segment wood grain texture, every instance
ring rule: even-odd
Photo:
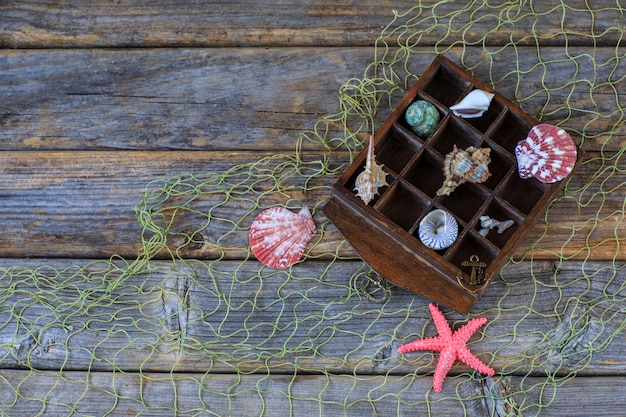
[[[375,58],[372,48],[263,48],[104,50],[100,49],[0,51],[0,97],[0,150],[101,150],[106,149],[175,150],[292,150],[300,132],[312,128],[323,116],[337,113],[340,108],[338,97],[340,87],[351,79],[363,77],[367,67]],[[595,68],[586,57],[584,47],[570,47],[571,61],[563,61],[563,48],[544,48],[542,58],[554,62],[543,68],[528,64],[522,83],[511,73],[510,61],[537,62],[536,50],[532,48],[507,49],[493,56],[492,65],[477,52],[466,51],[465,62],[482,81],[495,84],[496,89],[507,98],[520,103],[526,111],[547,123],[559,124],[568,114],[568,103],[573,102],[579,111],[562,126],[572,132],[578,141],[585,134],[584,150],[617,150],[626,145],[626,136],[620,127],[616,93],[626,81],[617,82],[614,89],[602,84],[616,72],[621,74],[626,68],[614,63],[616,50],[609,48],[598,49],[596,59],[601,65]],[[413,71],[420,72],[430,64],[435,55],[423,49],[410,62]],[[564,86],[548,95],[541,92],[546,78]],[[329,138],[344,136],[343,128],[337,123],[329,123]],[[381,124],[392,110],[382,104],[376,118]],[[458,63],[462,49],[455,48],[445,54]],[[305,149],[320,150],[320,146],[304,142]],[[598,133],[614,131],[610,139]],[[595,80],[597,85],[591,89],[586,80]],[[349,122],[354,128],[359,121],[353,117]],[[580,81],[574,85],[568,85],[574,77]],[[400,101],[396,96],[392,108]],[[597,111],[601,116],[591,117]]]
[[[437,335],[425,299],[391,286],[391,300],[383,306],[360,297],[349,281],[362,267],[361,262],[305,262],[294,267],[292,280],[283,271],[260,270],[258,261],[222,261],[208,265],[195,261],[187,263],[151,262],[149,268],[119,282],[108,296],[104,289],[118,276],[102,262],[51,259],[20,261],[4,259],[0,266],[11,268],[1,283],[11,291],[3,294],[0,335],[0,356],[4,368],[89,371],[158,371],[230,373],[235,369],[247,373],[302,373],[402,375],[434,371],[436,352],[417,352],[401,356],[396,353],[400,345],[421,337]],[[624,319],[618,303],[610,309],[594,301],[606,294],[617,294],[626,273],[602,270],[603,263],[567,262],[561,265],[548,261],[508,265],[471,310],[490,320],[471,340],[470,348],[477,356],[504,375],[523,375],[534,370],[534,376],[543,376],[547,370],[562,377],[575,370],[580,377],[626,373],[625,345],[612,342]],[[467,315],[446,311],[447,320],[456,328],[467,321]],[[84,267],[90,281],[71,279],[79,266]],[[450,375],[471,371],[466,365],[457,362]],[[20,267],[36,268],[35,281],[29,279],[29,274],[20,274]],[[562,319],[545,313],[557,308],[563,311]],[[576,296],[580,307],[567,303]],[[61,279],[48,279],[57,270]],[[580,277],[580,270],[588,271],[588,277]],[[76,303],[83,299],[87,309]],[[555,287],[567,283],[564,290]],[[36,293],[37,300],[27,296]]]
[[[232,415],[251,415],[282,416],[289,415],[293,409],[306,414],[322,411],[324,416],[340,416],[347,412],[372,412],[372,406],[360,396],[384,382],[395,388],[406,384],[406,380],[395,384],[391,381],[375,380],[364,380],[355,387],[345,378],[340,377],[330,381],[323,377],[309,376],[292,377],[287,375],[262,377],[254,375],[241,378],[230,375],[209,375],[205,377],[192,374],[176,374],[173,381],[161,374],[147,374],[143,375],[123,374],[113,379],[110,374],[93,373],[88,382],[79,374],[68,372],[59,385],[52,375],[37,380],[37,391],[30,388],[35,385],[27,373],[16,371],[7,371],[2,374],[4,383],[3,392],[10,393],[14,387],[21,387],[21,398],[17,398],[14,404],[4,409],[12,415],[34,415],[44,409],[43,404],[33,399],[40,392],[48,393],[47,397],[71,399],[77,412],[84,410],[99,416],[111,411],[116,415],[134,415],[140,413],[149,416],[170,416],[178,409],[177,415],[186,416],[206,412],[221,416]],[[318,410],[305,400],[319,396],[327,403]],[[70,411],[61,405],[45,407],[48,413],[60,413]],[[384,399],[380,409],[396,409],[393,398]],[[342,395],[349,395],[354,403],[347,407],[343,402]],[[287,398],[278,392],[291,387],[291,398]],[[420,385],[427,391],[428,383],[425,378]],[[111,393],[119,394],[123,397],[118,400]],[[141,397],[145,399],[145,403],[134,400]],[[407,399],[413,395],[407,392]],[[8,381],[15,381],[13,386]]]
[[[301,2],[286,1],[246,2],[230,0],[226,2],[200,1],[191,3],[178,0],[136,1],[131,4],[101,0],[80,3],[80,7],[70,0],[59,1],[52,4],[41,0],[25,2],[11,0],[0,5],[0,47],[21,48],[128,47],[181,46],[212,47],[218,46],[355,45],[372,45],[383,27],[392,20],[394,9],[403,14],[416,3],[406,0],[397,1],[392,4],[370,0],[352,1],[309,0]],[[481,10],[484,15],[470,30],[464,30],[474,13],[458,13],[450,28],[438,24],[420,40],[425,44],[441,43],[443,38],[450,44],[462,39],[470,45],[485,36],[487,45],[501,45],[511,41],[510,33],[514,28],[517,42],[534,45],[536,36],[542,44],[575,44],[583,42],[612,45],[621,40],[621,33],[612,28],[623,27],[624,15],[615,12],[615,3],[608,0],[597,0],[594,4],[597,10],[592,17],[583,0],[574,0],[567,3],[564,19],[560,19],[563,7],[559,1],[546,1],[539,4],[503,4]],[[434,14],[442,19],[458,12],[461,7],[452,3],[445,3],[436,7]],[[421,18],[429,25],[428,17],[436,1],[429,0],[419,3],[428,13]],[[591,31],[596,35],[593,39],[580,35]]]
[[[238,165],[246,175],[250,165],[273,153],[230,152],[159,152],[123,151],[39,152],[0,152],[0,186],[4,201],[0,208],[0,232],[4,238],[0,253],[2,257],[44,257],[107,258],[114,254],[133,259],[141,248],[141,229],[135,210],[150,180],[164,180],[182,174],[210,175],[219,174]],[[583,165],[569,183],[567,195],[557,200],[549,209],[547,223],[541,218],[515,253],[515,258],[521,258],[532,248],[537,259],[556,259],[556,254],[579,259],[591,258],[597,260],[626,259],[615,233],[623,224],[623,183],[619,176],[605,177],[615,169],[626,170],[626,162],[620,159],[588,187],[584,187],[602,168],[597,159]],[[181,256],[200,259],[213,259],[224,256],[231,259],[247,257],[248,228],[258,211],[252,202],[258,195],[244,188],[239,199],[231,201],[221,209],[213,208],[225,195],[218,187],[195,200],[193,208],[200,213],[179,213],[167,245],[174,250],[179,246]],[[357,256],[336,229],[319,210],[314,217],[320,230],[327,229],[312,241],[312,256],[337,252],[340,256],[351,257]],[[308,193],[292,193],[290,206],[321,206],[330,196],[329,188],[337,178],[326,176],[310,181]],[[271,192],[259,202],[267,206],[286,204],[288,200],[286,195]],[[216,221],[206,229],[207,214],[210,210],[215,218],[222,217],[240,222],[240,229],[233,230],[233,224]],[[304,178],[296,176],[285,180],[284,186],[303,187]],[[193,245],[181,238],[180,234],[190,234],[200,231],[200,240]],[[347,153],[338,153],[330,163],[339,165],[348,161]],[[305,158],[311,160],[322,158],[320,154],[306,153]],[[227,253],[223,253],[214,245],[219,240]],[[585,249],[588,244],[594,248],[591,254]],[[258,192],[264,184],[255,187]]]
[[[393,16],[390,6],[374,1],[340,1],[314,0],[302,2],[283,1],[259,2],[231,1],[219,2],[212,1],[186,2],[177,0],[165,1],[146,1],[127,4],[105,1],[84,2],[78,8],[72,1],[64,1],[53,4],[38,1],[26,3],[10,2],[1,8],[4,23],[0,38],[0,46],[17,48],[58,47],[133,47],[192,46],[196,47],[317,45],[371,45],[382,28]],[[412,2],[404,1],[397,6],[406,8]]]
[[[540,411],[527,405],[540,400],[537,394],[518,399],[505,397],[486,402],[480,400],[466,401],[464,410],[458,401],[450,399],[460,392],[470,398],[491,387],[463,378],[448,381],[439,397],[444,398],[425,405],[424,398],[432,383],[432,377],[395,377],[373,376],[354,381],[349,378],[338,376],[330,380],[323,376],[273,375],[269,376],[247,375],[240,377],[232,375],[162,374],[125,374],[115,375],[93,372],[87,380],[82,373],[66,372],[59,381],[53,374],[35,375],[25,371],[3,370],[0,374],[3,400],[2,410],[8,415],[41,415],[63,416],[72,412],[90,415],[139,415],[153,417],[169,417],[176,411],[178,416],[215,415],[261,415],[275,417],[304,414],[337,417],[348,415],[394,415],[398,416],[433,415],[458,415],[464,412],[470,417],[502,416],[524,409],[526,414]],[[576,379],[562,385],[542,415],[584,417],[592,415],[617,416],[623,412],[623,397],[626,391],[620,378],[607,376],[594,378],[594,384],[586,385],[584,380]],[[509,385],[518,385],[521,381],[516,376],[502,381]],[[43,392],[52,404],[45,405],[37,396]],[[541,380],[531,377],[524,381],[529,387]],[[291,395],[287,396],[279,393],[288,389]],[[319,404],[311,404],[310,399],[320,400]]]
[[[247,49],[148,50],[86,50],[5,52],[0,59],[6,70],[1,74],[5,100],[0,111],[3,129],[1,135],[3,149],[176,149],[251,150],[292,148],[300,131],[312,127],[316,119],[337,109],[336,95],[343,78],[361,71],[369,58],[370,52],[352,49],[294,49],[262,50]],[[302,70],[311,66],[315,62],[328,70],[312,73]],[[68,61],[79,65],[72,68]]]

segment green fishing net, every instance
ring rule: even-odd
[[[617,2],[577,3],[524,1],[442,1],[394,13],[375,44],[373,59],[361,78],[349,79],[339,91],[339,112],[319,118],[314,127],[295,138],[295,151],[250,162],[236,162],[220,172],[177,176],[150,182],[137,206],[137,218],[143,228],[141,253],[133,260],[118,257],[69,267],[61,261],[30,261],[1,268],[0,318],[5,338],[1,341],[0,409],[3,415],[15,415],[15,410],[29,410],[35,415],[99,416],[127,414],[192,416],[227,415],[398,415],[539,415],[553,404],[560,388],[585,371],[591,360],[605,353],[626,324],[623,308],[626,294],[621,249],[624,239],[624,165],[621,139],[624,117],[620,93],[626,89],[624,52],[620,47],[624,11]],[[438,355],[428,351],[402,356],[395,353],[401,343],[435,335],[426,300],[384,282],[362,291],[370,271],[321,212],[333,182],[437,53],[445,54],[541,120],[564,127],[581,140],[586,152],[582,168],[542,218],[546,233],[531,236],[529,248],[506,266],[468,316],[443,310],[453,327],[477,315],[490,319],[470,341],[472,351],[497,371],[494,377],[483,377],[457,362],[439,395],[432,392],[432,374]],[[313,212],[318,230],[301,262],[281,272],[263,267],[248,251],[248,232],[254,217],[264,209],[278,205],[296,210],[306,205]],[[600,227],[615,231],[609,236],[599,234]]]

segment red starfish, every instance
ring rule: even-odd
[[[440,336],[415,341],[401,346],[398,350],[400,354],[413,351],[422,350],[435,350],[440,352],[440,357],[435,370],[433,386],[435,392],[441,392],[444,380],[448,372],[456,360],[460,360],[474,369],[484,374],[491,376],[495,373],[493,369],[483,363],[475,356],[470,352],[466,345],[467,341],[477,329],[488,321],[485,317],[472,319],[461,328],[452,333],[451,329],[442,313],[432,302],[429,307]]]

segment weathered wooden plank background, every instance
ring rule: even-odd
[[[298,133],[312,128],[319,117],[338,111],[338,88],[350,78],[361,77],[372,58],[374,40],[391,19],[393,8],[404,12],[416,2],[334,1],[268,2],[98,1],[0,2],[0,205],[0,265],[69,269],[118,254],[132,260],[142,248],[135,207],[149,181],[184,173],[209,174],[277,153],[294,152]],[[287,415],[300,405],[287,402],[280,392],[289,388],[294,398],[323,399],[320,415],[373,415],[367,396],[385,383],[376,407],[379,414],[422,415],[428,411],[410,406],[422,400],[432,383],[432,375],[414,375],[415,365],[429,365],[433,355],[414,356],[409,362],[390,357],[402,340],[418,332],[407,324],[400,334],[353,347],[357,339],[325,343],[319,354],[302,361],[301,374],[295,376],[289,361],[269,360],[273,374],[258,374],[258,363],[229,357],[230,347],[218,344],[213,348],[226,359],[216,363],[201,354],[179,353],[160,320],[148,321],[142,333],[125,327],[103,341],[98,332],[110,331],[117,307],[112,304],[93,317],[75,315],[75,322],[92,322],[89,330],[48,329],[47,348],[34,355],[18,348],[0,352],[0,406],[6,415],[161,415],[201,415],[207,407],[216,415]],[[600,298],[604,287],[578,278],[581,269],[601,271],[606,262],[624,264],[626,253],[619,250],[615,228],[623,225],[624,183],[617,175],[576,192],[599,171],[598,155],[616,155],[626,143],[626,135],[621,125],[613,128],[619,113],[612,93],[599,88],[592,96],[559,89],[549,100],[604,109],[606,116],[590,124],[585,114],[570,119],[567,127],[590,135],[583,146],[590,160],[569,184],[573,194],[615,190],[579,209],[572,200],[562,199],[550,211],[549,227],[539,223],[514,257],[521,259],[544,233],[531,265],[538,280],[549,287],[557,251],[570,259],[560,265],[560,280],[573,282],[565,291]],[[545,415],[623,415],[626,386],[625,346],[620,329],[586,327],[584,337],[600,341],[619,334],[575,379],[560,388]],[[625,69],[609,65],[591,69],[585,56],[593,46],[587,38],[561,32],[560,13],[549,13],[561,3],[548,1],[536,4],[514,28],[522,47],[498,59],[532,63],[538,55],[530,35],[542,35],[542,58],[561,59],[566,39],[573,64],[562,68],[563,78],[601,79]],[[527,277],[530,260],[506,267],[511,280],[523,282],[490,324],[475,345],[513,359],[527,350],[535,340],[513,340],[512,326],[526,313],[514,306],[555,303],[554,294],[540,294]],[[585,1],[569,1],[568,17],[583,32],[596,32],[594,58],[609,63],[623,37],[624,15],[609,12],[610,1],[597,1],[593,22],[583,12]],[[168,308],[163,291],[170,283],[172,266],[162,256],[149,279],[140,273],[127,284],[142,289],[143,299],[126,300],[123,287],[115,298],[141,308],[147,318],[173,315],[178,298]],[[210,292],[194,288],[189,297],[188,337],[200,344],[211,343],[212,326],[233,326],[245,321],[250,311],[242,309],[228,319],[214,310]],[[513,85],[504,64],[495,87],[508,98],[533,91],[544,82],[539,72],[529,71],[522,86]],[[239,297],[270,306],[282,282],[280,273],[266,278],[264,290],[241,284]],[[464,39],[469,43],[489,33],[488,44],[496,47],[511,41],[507,27],[493,31],[494,19],[487,14]],[[311,255],[334,251],[347,258],[357,256],[331,226]],[[249,254],[234,250],[218,265],[226,272],[256,270],[256,261],[239,262]],[[339,282],[353,274],[357,264],[348,260],[335,263],[327,278]],[[188,257],[208,261],[224,256],[208,244],[185,249]],[[15,322],[0,326],[1,345],[27,345],[30,340],[16,340]],[[282,340],[266,338],[262,326],[241,342],[279,348]],[[356,334],[372,333],[368,314],[342,325]],[[480,301],[497,307],[504,286],[496,281]],[[422,37],[425,52],[449,32],[440,26]],[[432,415],[458,415],[457,404],[432,402]],[[305,316],[317,307],[314,302],[292,306],[287,320]],[[471,385],[445,384],[446,393],[490,389],[471,381]],[[540,113],[546,97],[524,99],[522,106],[532,114]],[[458,48],[447,53],[453,60],[463,53],[470,63],[480,61],[480,52]],[[26,322],[46,321],[45,311],[24,307],[23,315]],[[311,277],[325,269],[324,259],[300,265]],[[310,339],[309,329],[301,327],[290,336],[296,347]],[[393,306],[400,308],[413,297],[400,290],[393,290]],[[163,350],[138,353],[137,346],[163,339]],[[487,405],[477,404],[469,415],[500,415]],[[596,225],[583,220],[596,215],[600,204],[608,219]],[[547,319],[523,326],[554,329],[560,324]],[[415,68],[426,67],[433,55],[426,53],[414,59]],[[606,138],[593,138],[593,133],[616,131],[605,148],[599,146]],[[305,153],[313,158],[323,150],[313,143],[304,143]],[[204,269],[191,266],[200,283],[212,281]],[[234,246],[245,248],[247,239],[244,231],[232,237]],[[460,7],[451,1],[436,10],[442,16]],[[391,393],[403,392],[406,403],[399,408]],[[522,365],[510,380],[518,382],[529,368]],[[321,191],[305,196],[313,204],[326,196]],[[331,284],[318,298],[337,297]],[[561,113],[542,116],[545,122],[558,122]],[[325,358],[341,357],[351,351],[350,360],[340,363]],[[246,215],[247,207],[234,209],[233,219]],[[357,383],[343,375],[356,372],[363,376]],[[359,299],[351,298],[345,308],[358,309]],[[510,364],[501,360],[490,363],[496,370]],[[451,376],[470,370],[458,363]],[[544,26],[536,27],[534,14],[542,14]],[[318,225],[327,222],[321,212],[314,213]],[[208,210],[212,203],[209,197],[197,207]],[[337,162],[346,162],[348,153],[336,153]],[[539,381],[543,375],[534,375],[523,382]],[[486,76],[485,68],[477,67],[476,76]],[[594,246],[592,257],[580,248]],[[52,372],[34,372],[22,364]],[[0,317],[12,318],[8,311],[0,311]],[[64,369],[61,381],[54,371]],[[625,170],[623,159],[615,168]],[[267,397],[256,394],[260,386]]]

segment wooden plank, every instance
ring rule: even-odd
[[[299,373],[431,374],[436,363],[436,352],[420,352],[398,355],[396,350],[402,343],[437,335],[425,299],[393,286],[390,301],[382,305],[368,300],[353,287],[357,276],[365,271],[362,262],[305,262],[292,268],[292,278],[281,271],[260,269],[257,261],[181,262],[153,262],[133,275],[121,278],[119,272],[129,267],[119,260],[112,269],[102,261],[80,264],[73,260],[3,260],[0,320],[0,366],[11,369],[78,370],[132,372],[143,370],[166,372],[261,373]],[[472,339],[469,346],[476,355],[503,375],[533,374],[542,377],[547,372],[563,377],[575,371],[581,376],[626,374],[625,345],[615,340],[626,322],[619,300],[626,271],[609,269],[606,263],[567,262],[557,268],[552,261],[509,265],[503,272],[503,280],[494,281],[472,310],[473,316],[485,316],[490,321]],[[443,308],[454,329],[467,322],[468,317]],[[459,362],[453,367],[453,374],[471,370]]]
[[[330,175],[313,176],[306,184],[308,192],[304,193],[305,181],[320,167],[315,161],[322,159],[321,153],[303,153],[303,158],[311,163],[309,169],[304,165],[302,175],[293,175],[293,161],[288,158],[265,160],[261,157],[276,158],[273,153],[233,152],[165,152],[118,151],[44,152],[0,152],[0,189],[4,198],[0,210],[0,231],[3,237],[0,253],[1,257],[48,257],[107,258],[115,253],[132,260],[142,248],[141,229],[135,210],[150,180],[168,180],[183,174],[185,180],[176,191],[201,188],[189,210],[179,210],[170,228],[167,245],[181,256],[198,259],[234,258],[241,259],[248,256],[248,227],[259,212],[258,206],[287,205],[293,208],[307,206],[313,209],[320,233],[312,241],[311,256],[335,253],[344,257],[358,256],[319,209],[330,196],[330,187],[337,177]],[[557,259],[556,254],[578,259],[623,260],[626,254],[620,250],[616,232],[624,221],[623,181],[615,172],[626,168],[620,157],[604,166],[594,160],[582,166],[568,185],[569,193],[550,208],[547,227],[542,219],[514,255],[520,259],[532,249],[535,259]],[[170,196],[158,208],[170,214],[174,206],[182,204],[181,197]],[[337,153],[328,162],[335,167],[347,162],[347,153]],[[270,191],[280,176],[285,193]],[[232,170],[228,184],[217,181],[226,170]],[[151,192],[160,190],[164,183],[150,185]],[[212,175],[217,182],[204,184]],[[192,242],[186,236],[195,234]],[[229,198],[235,192],[238,198]],[[588,158],[600,155],[591,153]]]
[[[326,0],[310,0],[299,2],[253,2],[229,1],[225,2],[203,1],[186,4],[176,1],[160,1],[134,1],[132,5],[114,4],[103,1],[94,1],[77,8],[69,1],[58,2],[54,5],[37,1],[26,4],[14,2],[0,8],[4,22],[0,36],[0,46],[16,48],[60,47],[107,47],[220,46],[368,45],[373,43],[383,26],[389,22],[393,15],[390,7],[371,0],[361,0],[356,6],[351,2],[334,2]],[[404,0],[397,7],[407,8],[412,2]]]
[[[7,415],[40,415],[52,416],[81,415],[138,415],[155,417],[211,415],[282,416],[299,414],[349,417],[368,415],[392,415],[403,416],[428,415],[455,415],[473,417],[502,416],[514,413],[518,415],[564,415],[579,417],[593,415],[610,416],[622,416],[626,391],[625,377],[613,376],[593,378],[577,378],[560,385],[556,390],[551,385],[542,393],[535,391],[522,395],[503,397],[489,378],[484,384],[479,380],[468,380],[467,376],[447,380],[442,393],[436,394],[429,392],[432,377],[400,376],[364,376],[266,375],[181,374],[129,373],[122,374],[65,372],[61,375],[54,373],[31,373],[26,371],[4,370],[0,372],[0,409]],[[529,387],[542,382],[539,378],[506,377],[501,383],[509,387],[522,385]],[[572,398],[576,398],[576,406],[572,408]],[[543,407],[529,405],[544,402]],[[464,395],[462,402],[458,395]]]
[[[78,8],[70,1],[46,2],[39,0],[26,2],[9,1],[0,6],[0,47],[20,48],[79,47],[245,46],[328,45],[372,45],[384,26],[392,22],[393,11],[390,5],[370,0],[355,2],[334,2],[328,0],[250,2],[231,1],[225,2],[202,1],[186,4],[176,1],[136,1],[131,4],[91,1]],[[420,44],[451,44],[461,40],[470,45],[485,39],[485,45],[503,45],[514,39],[522,44],[534,44],[536,39],[543,44],[595,44],[614,45],[622,39],[619,28],[624,26],[623,16],[610,0],[595,0],[593,13],[584,0],[571,0],[565,8],[560,2],[548,1],[540,5],[516,4],[487,7],[479,5],[428,0],[420,2],[420,8],[409,16],[422,29],[434,26],[420,37]],[[400,13],[406,13],[415,3],[408,0],[399,0],[392,5]],[[440,24],[436,25],[432,18],[437,18]]]
[[[270,150],[292,148],[300,130],[311,127],[321,115],[337,111],[335,99],[342,81],[353,74],[362,73],[372,52],[358,49],[270,49],[238,48],[234,49],[148,50],[70,50],[3,52],[0,59],[3,68],[1,94],[7,99],[2,102],[2,149],[159,149]],[[314,72],[301,70],[310,67],[320,68]]]
[[[93,150],[97,149],[186,150],[292,150],[300,133],[312,129],[323,116],[337,113],[340,107],[337,97],[340,86],[355,77],[362,77],[375,57],[372,48],[318,48],[258,48],[107,50],[100,49],[0,51],[0,97],[0,150]],[[561,124],[573,107],[576,114],[563,125],[578,137],[585,131],[585,149],[619,151],[626,143],[623,130],[619,126],[619,94],[621,82],[614,83],[615,89],[605,82],[624,70],[614,48],[599,48],[595,55],[597,66],[590,61],[585,47],[569,47],[568,52],[577,57],[563,61],[563,48],[546,48],[541,51],[546,66],[537,66],[536,48],[505,49],[486,60],[480,50],[466,50],[463,60],[481,80],[495,83],[496,89],[506,97],[520,102],[524,109],[548,123]],[[435,56],[430,48],[415,50],[408,64],[413,71],[422,72]],[[342,138],[346,134],[338,121],[327,125],[319,124],[320,132],[329,127],[328,138]],[[376,117],[379,126],[391,112],[383,99]],[[456,48],[446,53],[453,61],[460,62],[462,49]],[[355,130],[362,121],[353,115],[348,117],[348,127]],[[304,149],[321,150],[320,142],[304,141]],[[523,75],[518,79],[512,72],[511,62],[518,62]],[[543,92],[546,78],[554,90],[548,95]],[[354,85],[341,94],[355,94]],[[404,68],[398,64],[396,69],[401,77]],[[596,80],[596,85],[590,90],[589,80]],[[396,96],[391,107],[400,100]]]
[[[143,191],[150,180],[163,179],[186,173],[202,176],[222,173],[236,166],[245,165],[247,169],[238,176],[234,175],[228,180],[236,183],[248,175],[248,166],[261,156],[270,157],[269,153],[235,152],[111,152],[0,152],[7,175],[0,181],[5,201],[0,211],[4,221],[0,227],[8,244],[3,249],[12,256],[25,257],[25,251],[38,256],[58,256],[66,252],[72,253],[71,257],[107,258],[114,253],[133,258],[141,247],[140,237],[142,230],[136,218],[135,206],[141,200]],[[213,255],[218,238],[226,248],[241,248],[233,256],[246,256],[247,239],[245,230],[239,229],[231,239],[221,238],[234,226],[230,222],[238,216],[253,216],[255,209],[255,195],[248,195],[250,184],[246,184],[236,193],[242,193],[241,198],[231,199],[221,191],[226,185],[219,182],[204,189],[207,198],[197,210],[212,211],[214,217],[221,216],[225,221],[216,221],[200,246],[213,246]],[[192,217],[182,215],[181,223],[170,228],[174,234],[191,233],[202,228],[197,222],[206,223],[206,215],[204,220],[191,213]],[[271,194],[261,199],[260,204],[273,204],[286,201],[286,194]],[[314,190],[306,196],[294,191],[294,198],[312,201],[321,200],[320,190]],[[254,171],[268,182],[272,181],[273,171],[259,172],[266,168],[273,168],[274,164],[269,163]],[[285,180],[291,185],[302,184],[303,178]],[[229,202],[224,209],[219,209],[225,199]],[[257,190],[263,189],[264,184],[257,184]],[[202,250],[191,250],[201,256]]]

